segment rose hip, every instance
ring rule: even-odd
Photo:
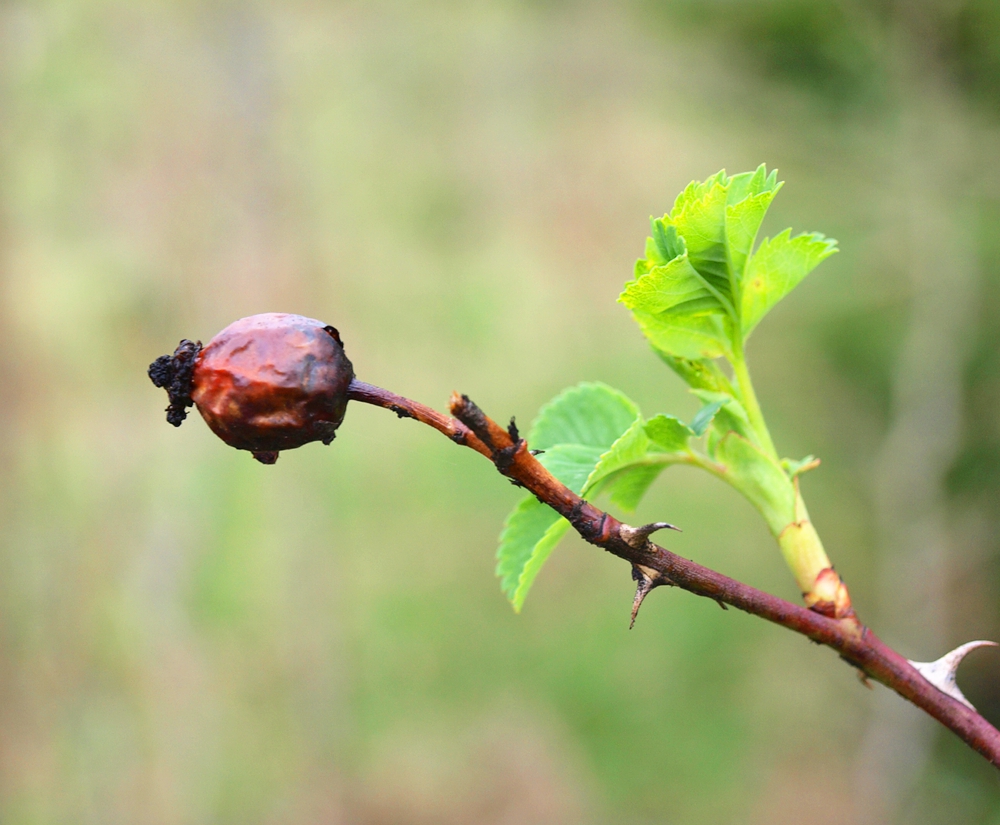
[[[160,356],[148,369],[154,385],[166,388],[170,399],[166,420],[178,427],[187,415],[185,408],[195,404],[208,426],[226,443],[238,449],[249,450],[261,463],[275,463],[280,450],[295,448],[316,440],[329,445],[345,414],[353,371],[336,329],[316,320],[290,314],[270,313],[243,318],[226,327],[202,349],[200,342],[182,341],[173,356]]]

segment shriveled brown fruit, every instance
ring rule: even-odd
[[[329,445],[344,417],[353,370],[336,329],[316,320],[293,314],[268,313],[240,319],[222,330],[202,349],[200,342],[182,341],[173,356],[162,356],[151,364],[148,372],[154,384],[166,389],[170,398],[167,420],[177,426],[185,419],[187,406],[195,405],[208,425],[224,442],[238,449],[249,450],[261,463],[274,463],[280,450],[292,449],[317,440]]]

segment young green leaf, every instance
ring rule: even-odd
[[[776,181],[776,171],[767,176],[763,163],[754,173],[743,173],[730,179],[728,203],[725,216],[726,232],[730,264],[736,278],[741,283],[747,259],[751,251],[763,218],[771,202],[783,184]]]
[[[689,314],[715,311],[720,313],[723,308],[717,297],[706,285],[704,280],[692,266],[685,251],[664,265],[657,266],[641,277],[627,284],[618,300],[632,310],[654,314],[672,310],[677,314]]]
[[[835,240],[829,239],[818,233],[807,233],[791,238],[789,228],[772,239],[765,239],[749,261],[744,282],[741,309],[743,336],[747,337],[768,311],[822,261],[837,251]]]
[[[545,450],[538,458],[560,481],[579,494],[595,490],[611,477],[644,456],[649,444],[638,408],[623,394],[601,383],[584,383],[565,391],[543,407],[531,429],[528,440],[532,447]],[[569,526],[567,521],[531,496],[518,504],[507,520],[500,539],[497,571],[503,591],[519,611],[539,570]]]
[[[600,457],[586,481],[581,494],[585,496],[597,490],[603,481],[615,473],[644,459],[649,449],[649,439],[646,434],[642,417],[638,414],[629,427]]]
[[[633,316],[647,338],[656,349],[675,357],[692,360],[715,359],[728,353],[731,327],[727,318],[717,314],[689,315],[679,315],[669,311],[657,314],[634,311]]]
[[[564,484],[576,492],[581,492],[594,468],[599,462],[604,451],[600,447],[578,444],[558,444],[547,448],[537,459]]]
[[[542,407],[529,433],[528,442],[530,447],[545,450],[557,444],[582,444],[607,450],[632,424],[639,414],[639,410],[633,402],[620,392],[602,383],[580,383],[566,390]]]
[[[709,359],[688,359],[675,356],[654,347],[654,351],[667,365],[693,389],[700,389],[723,393],[734,394],[734,390],[730,381],[714,361]]]
[[[661,219],[651,218],[652,240],[654,244],[654,251],[659,257],[659,263],[664,264],[683,254],[685,250],[683,239],[679,237],[675,227],[667,224]]]
[[[690,427],[695,436],[702,437],[721,408],[726,404],[729,399],[717,399],[708,403],[698,411],[692,420]]]
[[[704,181],[692,181],[677,198],[669,214],[651,221],[652,236],[646,239],[646,257],[636,262],[634,276],[618,299],[632,310],[637,322],[656,349],[669,357],[698,361],[725,356],[730,359],[766,312],[827,256],[835,252],[836,243],[817,234],[790,236],[790,230],[762,243],[756,253],[751,253],[764,215],[783,183],[762,164],[754,171],[727,177],[724,170]]]
[[[629,512],[633,512],[648,489],[667,465],[663,463],[643,464],[639,463],[625,468],[609,479],[608,485],[611,501],[616,505]]]
[[[772,170],[768,175],[765,164],[760,164],[757,169],[752,172],[737,173],[729,178],[727,204],[734,205],[749,197],[753,197],[762,193],[775,190],[781,186],[777,181],[777,170]]]
[[[707,190],[702,196],[688,200],[678,212],[671,211],[669,220],[685,243],[691,264],[701,277],[707,287],[729,314],[735,316],[734,295],[726,248],[726,234],[725,215],[727,196],[726,180],[723,172],[722,177]]]
[[[688,440],[694,433],[691,428],[676,417],[664,414],[659,414],[645,423],[645,431],[650,440],[654,443],[656,447],[668,452],[687,450]]]
[[[756,440],[747,414],[741,403],[731,393],[721,393],[702,390],[692,390],[692,394],[696,396],[708,406],[718,401],[721,406],[712,423],[721,437],[731,430],[737,432],[752,441]]]
[[[564,518],[560,517],[547,530],[535,546],[531,555],[520,574],[517,587],[511,599],[515,611],[519,612],[532,585],[542,566],[561,539],[571,527],[570,523]]]
[[[496,572],[501,581],[501,589],[511,601],[516,611],[520,611],[525,597],[541,565],[569,526],[568,522],[553,510],[533,497],[527,497],[520,502],[510,514],[501,533]]]

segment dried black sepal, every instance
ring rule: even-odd
[[[149,378],[155,386],[166,389],[170,403],[166,410],[168,423],[176,427],[180,426],[187,416],[187,408],[194,405],[191,395],[193,388],[192,380],[197,357],[202,348],[202,343],[183,339],[172,355],[162,355],[149,365],[148,372]]]

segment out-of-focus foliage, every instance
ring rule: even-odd
[[[671,410],[689,422],[703,403],[665,372],[615,298],[663,201],[709,168],[750,168],[764,157],[792,183],[769,209],[762,237],[791,225],[823,228],[843,249],[774,309],[747,344],[760,396],[782,455],[819,454],[823,466],[802,479],[813,517],[864,618],[905,654],[926,661],[959,641],[1000,636],[996,493],[1000,181],[996,60],[1000,31],[992,3],[805,3],[459,4],[11,2],[0,5],[0,493],[0,821],[12,823],[746,822],[855,821],[991,824],[1000,811],[994,771],[946,733],[905,714],[892,696],[861,687],[848,667],[791,634],[662,587],[648,599],[635,630],[627,631],[633,583],[623,565],[575,541],[553,556],[519,617],[497,590],[491,558],[497,526],[519,497],[485,462],[425,429],[373,409],[351,407],[334,447],[293,450],[271,468],[222,446],[196,418],[174,431],[144,368],[184,336],[206,339],[235,318],[264,310],[299,312],[337,325],[360,377],[442,407],[453,388],[467,392],[491,414],[526,420],[562,387],[596,380],[618,387],[643,410]],[[680,470],[652,487],[635,518],[681,524],[671,549],[792,599],[797,595],[753,509],[706,478]],[[1000,721],[995,661],[985,652],[973,655],[958,678],[971,701]],[[678,362],[710,392],[725,392],[718,376]]]

